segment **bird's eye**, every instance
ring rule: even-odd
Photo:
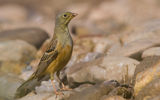
[[[67,15],[65,14],[62,16],[67,17]]]

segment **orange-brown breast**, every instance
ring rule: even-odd
[[[60,48],[58,48],[59,50],[57,51],[60,51],[57,57],[49,66],[46,71],[50,73],[53,73],[60,70],[64,67],[65,67],[66,63],[67,64],[71,57],[72,51],[72,46],[70,45],[65,45],[62,49],[62,46],[61,45],[57,46]]]

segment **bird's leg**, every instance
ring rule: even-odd
[[[54,92],[56,95],[57,98],[57,95],[61,95],[63,93],[58,92],[56,89],[55,85],[53,81],[54,80],[53,73],[51,73],[50,76],[51,81],[54,91]]]
[[[60,71],[57,71],[56,75],[58,80],[58,81],[62,87],[60,90],[64,91],[62,90],[66,91],[71,90],[73,90],[65,86],[63,82],[61,80],[59,76],[60,75]]]
[[[51,73],[50,76],[51,82],[55,93],[57,93],[57,91],[55,85],[53,81],[54,80],[53,73]]]

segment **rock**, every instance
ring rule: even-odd
[[[109,54],[112,53],[112,52],[118,50],[116,49],[122,48],[122,44],[120,43],[116,43],[114,44],[108,49],[107,54],[107,55],[111,55]]]
[[[66,98],[70,96],[72,94],[73,94],[72,90],[70,91],[62,91],[60,92],[64,95],[60,95],[56,96],[54,93],[53,86],[51,83],[51,81],[46,82],[48,81],[43,81],[41,86],[40,87],[36,87],[36,94],[35,94],[32,92],[27,95],[26,96],[19,99],[17,100],[64,100],[64,98]]]
[[[54,97],[52,97],[53,96],[49,93],[44,93],[35,95],[35,94],[32,93],[22,98],[18,99],[19,100],[49,100],[51,98],[53,98],[51,100],[56,100],[54,95]]]
[[[154,97],[148,100],[160,100],[160,95],[155,97]]]
[[[91,52],[82,54],[73,55],[71,59],[67,65],[67,67],[71,67],[73,65],[77,63],[84,62],[86,62],[94,60],[99,58],[100,57],[104,56],[106,55],[101,53],[95,52]]]
[[[44,41],[48,38],[49,38],[48,34],[43,30],[39,28],[19,28],[15,29],[3,31],[0,32],[0,41],[16,40],[18,39],[19,40],[23,40],[31,44],[32,46],[33,44],[36,48],[40,48]]]
[[[34,47],[26,42],[25,41],[17,40],[12,40],[10,41],[5,41],[0,43],[0,55],[1,53],[0,60],[0,70],[3,72],[12,72],[16,74],[20,74],[23,68],[35,57],[36,51],[35,47]]]
[[[160,47],[152,47],[154,48],[150,48],[144,51],[142,55],[142,59],[143,58],[150,56],[160,56]]]
[[[118,42],[119,44],[118,37],[115,35],[110,35],[108,36],[91,36],[81,37],[80,39],[78,38],[74,38],[74,49],[72,55],[72,57],[68,65],[69,66],[71,66],[76,63],[89,61],[105,55],[107,54],[105,54],[109,48],[113,45]]]
[[[128,26],[127,21],[124,21],[124,16],[127,16],[127,12],[128,12],[126,8],[127,3],[115,1],[97,1],[95,0],[91,2],[85,2],[85,4],[80,3],[79,5],[75,4],[76,7],[73,9],[70,10],[76,11],[80,14],[81,22],[76,25],[75,26],[75,33],[79,34],[77,35],[96,34],[102,34],[119,33],[125,31],[126,31],[129,25]],[[80,10],[78,9],[79,7],[81,8]],[[124,7],[125,5],[125,9],[123,9]],[[83,8],[81,7],[82,5],[83,7]],[[109,11],[112,10],[112,12]],[[118,13],[121,12],[121,14]]]
[[[35,88],[35,92],[38,94],[45,93],[54,93],[53,84],[52,86],[51,80],[47,81],[42,81],[40,86]],[[58,82],[54,80],[54,83],[57,90],[59,89]]]
[[[98,37],[93,39],[93,44],[94,42],[95,46],[93,50],[95,52],[106,53],[111,46],[117,43],[119,43],[119,37],[116,35],[110,35],[106,37],[105,36],[103,37],[98,38],[100,37]]]
[[[125,21],[124,16],[127,16],[128,8],[128,3],[126,2],[124,2],[114,1],[113,0],[108,2],[109,1],[98,2],[91,6],[93,6],[93,7],[89,12],[86,22],[87,21],[91,23],[97,27],[94,27],[102,31],[100,32],[102,33],[106,33],[104,34],[109,33],[107,34],[112,33],[119,33],[125,31],[123,30],[127,30],[128,26],[127,21]],[[125,9],[122,8],[126,7],[125,8]],[[112,11],[112,12],[109,11],[113,10]],[[122,14],[119,14],[120,13]]]
[[[160,10],[159,6],[158,8],[159,5],[156,5],[157,0],[148,1],[144,0],[138,1],[140,0],[136,0],[134,1],[129,1],[129,5],[130,9],[129,13],[128,13],[131,18],[132,16],[131,21],[134,23],[139,22],[139,24],[147,21],[150,20],[158,19],[160,15],[159,13],[155,13],[159,10]],[[142,11],[142,8],[147,8],[151,10],[143,9]],[[141,5],[142,4],[144,5]]]
[[[116,96],[117,95],[121,96],[126,99],[131,99],[134,93],[133,92],[133,88],[128,85],[120,85],[120,86],[112,90],[108,95],[111,96]]]
[[[155,79],[150,82],[151,83],[146,84],[146,85],[142,90],[141,89],[137,95],[136,94],[135,100],[160,100],[157,98],[160,98],[159,92],[160,94],[160,87],[159,89],[160,85],[160,78],[155,78]]]
[[[77,36],[81,37],[93,34],[93,32],[95,32],[94,34],[98,32],[93,31],[92,33],[91,31],[92,30],[86,27],[84,27],[88,25],[82,26],[84,25],[74,25],[73,27],[72,25],[71,31],[72,29],[72,34],[73,34]],[[95,28],[94,30],[96,30]],[[79,24],[79,23],[78,22],[78,24]]]
[[[2,5],[0,8],[0,22],[3,22],[1,23],[5,22],[9,22],[9,23],[13,22],[17,22],[26,21],[28,16],[28,13],[26,9],[22,6],[21,6],[14,4],[10,4],[6,5]],[[15,15],[17,16],[12,16]]]
[[[142,39],[145,39],[156,38],[160,36],[160,20],[154,20],[156,21],[151,21],[144,23],[146,24],[142,23],[144,24],[137,26],[139,27],[134,27],[136,28],[132,31],[127,33],[122,34],[120,38],[123,44],[126,44],[131,42],[134,41]]]
[[[0,99],[5,100],[13,100],[13,98],[17,88],[21,85],[23,81],[22,80],[18,78],[19,77],[13,74],[7,73],[2,73],[1,71],[0,76]]]
[[[124,97],[116,96],[104,96],[99,100],[127,100],[123,98]]]
[[[82,62],[80,63],[85,62],[92,61],[101,57],[105,55],[105,54],[94,52],[90,52],[86,54],[73,55],[71,59],[64,69],[62,71],[61,69],[60,76],[61,80],[65,85],[69,85],[68,84],[66,73],[68,71],[68,67],[69,68],[75,64],[79,63]]]
[[[23,71],[23,73],[18,77],[24,80],[26,80],[34,73],[33,70],[29,70],[31,71]]]
[[[152,47],[160,45],[160,40],[157,38],[152,38],[148,39],[142,39],[134,41],[131,42],[124,45],[123,46],[111,51],[112,50],[108,50],[110,51],[108,54],[108,55],[113,56],[125,56],[133,58],[140,60],[141,60],[141,55],[143,52],[145,50]]]
[[[76,64],[77,63],[82,62],[86,62],[94,60],[105,55],[105,54],[100,53],[96,52],[90,52],[88,53],[84,56],[85,57],[78,60],[77,58]]]
[[[105,82],[94,85],[88,84],[84,84],[82,85],[77,88],[67,91],[63,91],[61,92],[65,95],[60,95],[56,97],[53,92],[53,91],[36,92],[38,93],[36,94],[31,93],[24,97],[20,99],[17,100],[58,100],[56,99],[61,100],[100,100],[101,97],[107,94],[115,88],[119,86],[119,83],[117,81],[111,80],[113,81],[105,81]],[[85,96],[84,94],[85,92]]]
[[[30,93],[30,94],[22,98],[18,99],[19,100],[60,100],[60,99],[59,95],[56,99],[56,96],[50,93],[46,93],[36,94]]]
[[[73,38],[74,43],[73,54],[74,55],[87,53],[85,52],[92,52],[94,48],[94,45],[96,44],[94,44],[92,39],[90,38],[86,38],[88,37],[84,38],[80,38],[82,39],[77,38]]]
[[[79,63],[72,66],[68,68],[68,71],[66,71],[67,77],[69,84],[71,87],[75,87],[80,84],[85,83],[95,83],[107,80],[116,80],[120,82],[125,82],[127,83],[131,81],[134,74],[135,68],[138,63],[139,65],[139,62],[130,58],[125,57],[121,57],[113,56],[114,57],[107,56],[103,56],[105,57],[101,57],[95,60],[93,60],[89,62]]]
[[[73,55],[74,53],[78,54],[76,53],[81,54],[79,53],[93,52],[106,53],[107,51],[113,44],[118,43],[119,43],[119,37],[116,35],[111,35],[107,36],[101,35],[93,35],[82,37],[80,39],[74,38],[74,44],[75,42]]]
[[[106,49],[109,48],[110,43],[114,43],[112,41],[110,42],[109,40],[105,42],[105,45],[104,42],[106,39],[107,38],[99,37],[95,37],[89,36],[91,37],[85,37],[78,39],[80,38],[74,38],[74,46],[73,50],[74,48],[72,55],[72,57],[68,65],[66,66],[71,66],[76,63],[89,61],[97,58],[106,54],[103,53],[106,52]],[[100,47],[99,51],[98,48],[98,47]],[[101,45],[104,44],[104,46]],[[102,38],[102,42],[101,40]]]
[[[103,95],[107,94],[116,87],[120,85],[119,84],[117,81],[106,81],[101,84],[99,84],[92,86],[88,86],[85,88],[78,91],[75,90],[68,98],[64,98],[63,100],[100,100],[100,99]]]
[[[148,84],[154,80],[155,79],[160,78],[160,66],[159,68],[160,64],[160,56],[155,56],[151,57],[148,57],[144,58],[144,59],[139,65],[138,64],[136,68],[134,78],[135,76],[135,84],[134,89],[135,95],[138,95],[140,91],[142,91],[147,85]]]

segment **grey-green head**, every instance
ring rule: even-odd
[[[62,13],[56,16],[56,25],[68,25],[71,20],[72,19],[76,16],[78,15],[78,14],[70,12],[65,12],[63,13]]]

